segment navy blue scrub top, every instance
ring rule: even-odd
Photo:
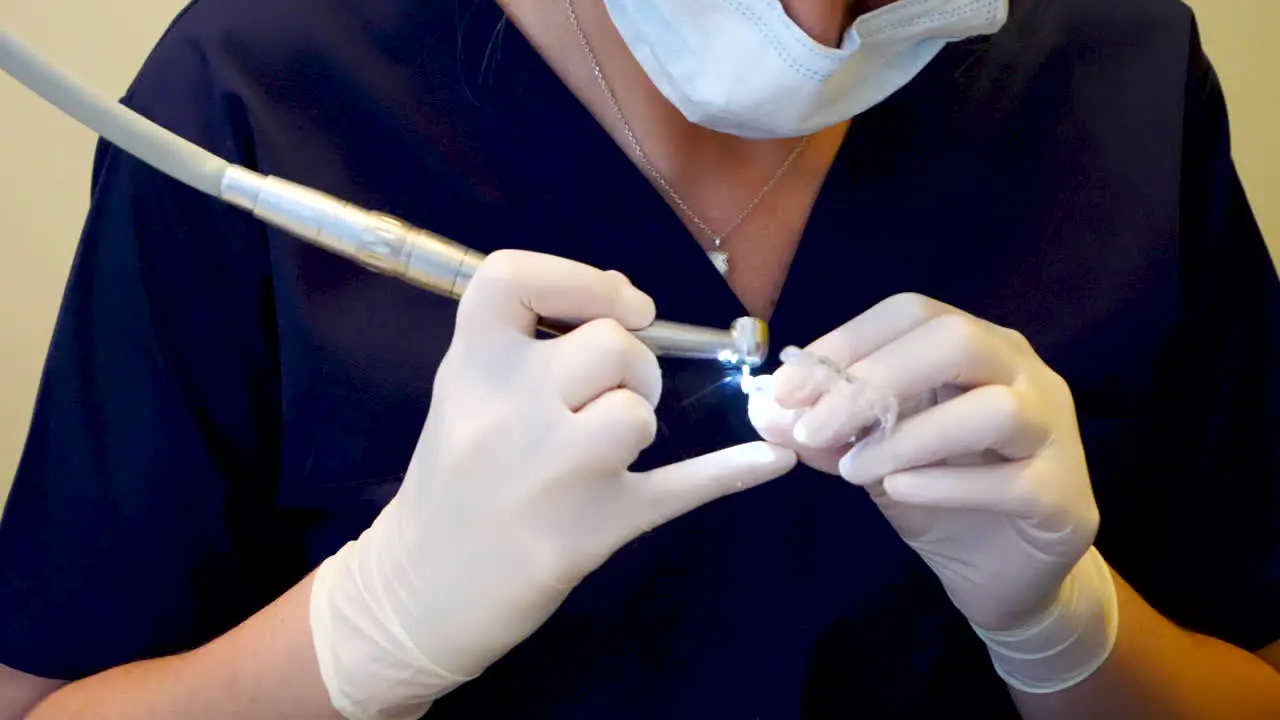
[[[921,292],[1023,333],[1073,388],[1102,519],[1099,549],[1155,608],[1179,624],[1254,650],[1280,638],[1280,285],[1232,164],[1223,96],[1185,7],[1173,0],[1021,0],[1001,35],[952,45],[903,91],[856,120],[821,192],[771,323],[778,346],[807,343],[895,292]],[[398,487],[429,405],[435,370],[449,342],[456,305],[307,246],[176,183],[104,144],[96,156],[91,208],[49,354],[25,454],[0,530],[0,662],[40,676],[71,678],[201,644],[265,605],[368,524]],[[484,251],[522,247],[627,273],[669,319],[723,327],[745,312],[669,207],[490,0],[200,0],[189,5],[160,42],[124,100],[131,106],[227,159],[400,216]],[[782,480],[714,503],[632,542],[585,581],[542,629],[484,674],[437,703],[431,718],[832,718],[1014,712],[980,644],[925,565],[898,538],[860,488],[801,468]],[[741,397],[710,363],[666,361],[659,439],[640,464],[651,467],[753,438]]]

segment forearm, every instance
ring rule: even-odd
[[[131,664],[67,685],[50,696],[31,713],[32,720],[88,718],[178,718],[196,720],[200,718],[255,717],[324,719],[340,717],[332,708],[318,669],[308,624],[311,580],[309,576],[279,599],[224,636],[199,649],[186,654]]]
[[[1119,577],[1114,577],[1119,603],[1119,632],[1114,649],[1104,665],[1082,683],[1056,693],[1034,694],[1013,690],[1015,700],[1025,720],[1045,720],[1061,718],[1206,718],[1211,717],[1256,718],[1280,716],[1280,673],[1257,656],[1223,642],[1183,630],[1158,614]]]

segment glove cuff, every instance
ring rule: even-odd
[[[1057,599],[1052,607],[1025,628],[1009,631],[988,631],[974,626],[975,631],[987,646],[996,671],[1009,686],[1028,693],[1043,694],[1058,692],[1081,682],[1097,670],[1109,656],[1114,646],[1118,632],[1119,615],[1117,594],[1109,567],[1095,548],[1090,547],[1063,582]]]
[[[359,540],[351,542],[323,562],[314,575],[309,608],[310,629],[321,675],[333,707],[349,720],[415,720],[427,712],[433,701],[471,678],[457,676],[436,666],[419,651],[395,616],[388,592],[381,584],[378,568],[384,564],[378,534],[381,516]]]

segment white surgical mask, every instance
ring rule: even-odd
[[[714,130],[746,138],[800,137],[847,120],[879,103],[911,81],[948,42],[998,31],[1007,19],[1008,0],[900,0],[858,18],[845,34],[838,49],[817,42],[787,16],[780,0],[605,0],[610,16],[633,55],[662,94],[692,122]]]

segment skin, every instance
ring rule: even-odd
[[[308,629],[309,578],[232,632],[188,654],[127,665],[54,690],[61,684],[0,667],[0,720],[20,717],[41,699],[31,718],[197,718],[230,717],[335,718],[319,675]],[[1011,690],[1025,718],[1256,717],[1275,716],[1280,700],[1280,641],[1255,655],[1222,642],[1178,628],[1155,611],[1120,578],[1116,578],[1121,619],[1118,642],[1108,661],[1086,681],[1059,693],[1034,696]],[[695,211],[713,227],[724,227],[765,183],[794,146],[794,140],[746,141],[692,126],[659,95],[630,56],[596,0],[577,0],[578,14],[623,109],[652,161]],[[744,247],[751,251],[735,255],[728,281],[753,315],[769,317],[813,203],[847,127],[842,124],[819,133],[785,179],[724,246],[731,252]],[[505,0],[510,16],[555,70],[624,148],[629,147],[602,96],[557,0]],[[781,0],[792,19],[818,41],[834,45],[855,15],[888,4],[887,0]]]
[[[798,366],[783,367],[774,375],[776,412],[766,410],[755,397],[753,422],[763,438],[796,449],[803,463],[867,489],[887,519],[936,571],[951,600],[977,627],[1005,631],[1025,628],[1048,609],[1061,586],[1033,579],[1068,572],[1092,542],[1098,524],[1069,386],[1040,359],[1023,336],[921,295],[903,294],[886,300],[815,342],[808,349],[848,368],[855,375],[906,398],[940,386],[969,390],[901,419],[890,436],[852,452],[847,439],[874,416],[826,389]],[[1043,695],[1011,690],[1024,718],[1126,718],[1275,717],[1280,706],[1280,676],[1272,665],[1277,645],[1257,657],[1223,642],[1180,629],[1156,612],[1112,571],[1118,609],[1117,642],[1101,668],[1074,687]],[[1096,591],[1076,596],[1088,606],[1105,601],[1096,583],[1078,585]]]
[[[1119,600],[1119,635],[1111,655],[1100,669],[1078,685],[1058,693],[1039,695],[1011,691],[1022,716],[1028,720],[1064,720],[1076,718],[1176,718],[1274,718],[1280,708],[1280,643],[1274,643],[1256,656],[1221,641],[1179,628],[1150,607],[1127,583],[1113,573]]]
[[[225,635],[190,653],[125,665],[64,686],[46,698],[25,716],[33,720],[81,718],[193,718],[261,717],[324,720],[342,718],[332,707],[319,673],[308,622],[308,602],[312,580],[308,577],[265,609]],[[22,718],[40,692],[50,690],[49,682],[6,669],[0,682],[0,718]],[[7,693],[14,688],[24,695],[16,701]]]

